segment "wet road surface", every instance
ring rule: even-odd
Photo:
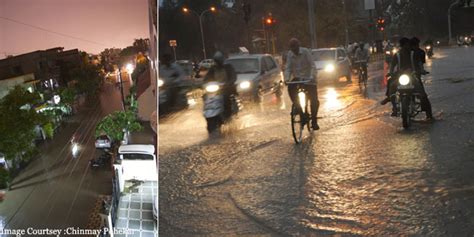
[[[390,117],[390,107],[379,105],[385,91],[380,66],[371,65],[369,84],[366,93],[359,91],[356,78],[352,84],[342,82],[335,84],[319,82],[320,112],[318,122],[321,129],[306,138],[301,145],[295,145],[291,135],[289,101],[286,97],[281,104],[270,95],[262,105],[246,105],[236,121],[224,127],[222,136],[209,139],[199,103],[189,109],[160,120],[159,126],[160,182],[160,234],[164,236],[233,236],[237,235],[260,236],[315,236],[333,234],[370,236],[377,235],[473,236],[474,230],[474,48],[446,48],[435,50],[435,58],[428,60],[426,69],[432,73],[425,77],[425,86],[431,100],[436,121],[432,123],[424,122],[422,114],[408,131],[402,129],[401,119]]]
[[[110,84],[106,84],[99,100],[87,105],[78,113],[65,122],[53,139],[47,141],[40,146],[40,156],[35,158],[12,182],[11,190],[7,192],[6,199],[0,205],[0,227],[11,229],[25,229],[29,227],[38,228],[59,228],[76,227],[85,228],[94,204],[99,195],[111,195],[111,170],[103,168],[99,170],[91,170],[88,164],[89,160],[97,156],[101,153],[95,149],[95,126],[104,116],[115,110],[121,110],[121,99],[117,88]],[[78,140],[79,146],[79,152],[76,157],[72,156],[70,140],[74,134]]]

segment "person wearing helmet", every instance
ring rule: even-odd
[[[224,63],[225,57],[223,53],[218,51],[213,55],[214,64],[209,70],[207,74],[204,79],[205,82],[210,81],[217,81],[225,83],[223,91],[224,101],[224,115],[225,119],[230,118],[232,111],[232,105],[231,96],[237,94],[237,89],[235,84],[236,80],[236,74],[234,69],[232,65]]]
[[[284,74],[284,78],[286,82],[291,81],[297,79],[309,79],[313,81],[313,83],[304,85],[308,93],[308,96],[310,100],[311,109],[312,129],[314,130],[318,130],[319,126],[317,122],[317,115],[319,107],[319,103],[317,89],[316,79],[315,75],[317,71],[314,64],[310,50],[306,48],[300,47],[300,42],[296,38],[290,39],[289,46],[290,50],[288,51],[286,65]],[[296,104],[297,98],[297,87],[293,84],[288,84],[288,90],[292,103]]]

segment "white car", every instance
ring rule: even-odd
[[[318,71],[317,78],[323,80],[338,81],[340,77],[345,77],[347,81],[351,81],[351,68],[350,61],[344,49],[342,48],[322,48],[318,49],[313,49],[312,54],[315,65]]]
[[[153,215],[156,221],[157,219],[158,221],[158,196],[155,196],[153,202]]]
[[[112,140],[109,136],[105,135],[101,135],[97,137],[95,142],[95,146],[97,149],[106,148],[108,149],[111,148]]]
[[[237,75],[237,79],[236,84],[239,97],[243,99],[248,98],[259,103],[262,99],[263,95],[273,93],[278,97],[282,96],[283,79],[283,75],[275,59],[270,54],[252,54],[248,55],[237,55],[228,58],[225,63],[232,65]]]
[[[120,163],[121,163],[122,173],[124,180],[156,181],[158,180],[158,175],[157,162],[156,157],[154,153],[155,149],[153,145],[131,144],[129,145],[121,145],[118,150]]]

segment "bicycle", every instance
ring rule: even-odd
[[[361,83],[363,83],[365,89],[367,87],[367,83],[368,79],[367,73],[364,69],[363,65],[367,64],[367,62],[363,60],[361,61],[356,61],[358,72],[359,83],[359,87],[361,87]]]
[[[305,85],[312,80],[293,81],[287,82],[284,84],[288,85],[292,84],[296,85],[297,89],[296,88],[297,94],[297,98],[299,105],[292,104],[291,113],[291,120],[292,134],[295,141],[298,144],[302,142],[303,132],[305,126],[307,126],[308,132],[311,132],[311,117],[308,111],[309,106],[309,99],[307,95],[307,91],[303,85]]]

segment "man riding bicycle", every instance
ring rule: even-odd
[[[285,82],[296,80],[310,80],[313,82],[310,84],[305,84],[304,87],[307,92],[310,101],[311,107],[312,130],[319,130],[319,126],[317,122],[317,115],[319,107],[319,103],[315,73],[317,72],[312,57],[310,50],[306,48],[300,47],[300,42],[296,38],[292,38],[289,43],[289,47],[290,49],[287,55],[286,65],[284,74]],[[290,97],[293,104],[299,106],[297,95],[297,85],[293,84],[288,84],[288,92]],[[303,109],[299,107],[300,110]]]
[[[357,68],[361,69],[363,70],[363,74],[359,73],[359,75],[365,75],[365,78],[359,78],[359,83],[363,80],[367,80],[368,76],[367,68],[367,64],[370,56],[368,49],[365,48],[365,43],[361,42],[356,50],[355,55],[355,61],[359,64]]]

